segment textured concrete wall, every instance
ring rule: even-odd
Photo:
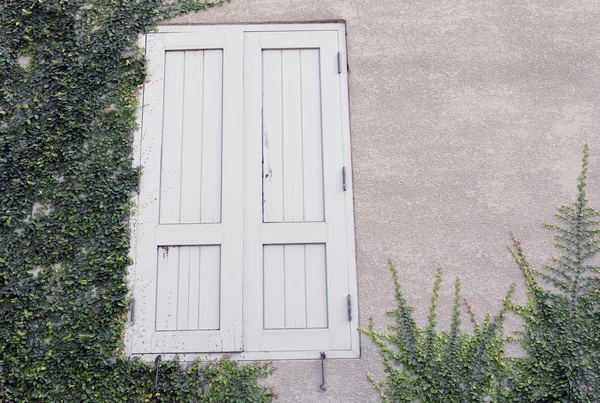
[[[588,141],[592,149],[589,197],[600,207],[600,2],[593,0],[490,0],[384,0],[369,2],[354,0],[235,0],[224,7],[170,21],[177,23],[242,23],[323,21],[340,19],[347,21],[352,141],[360,319],[363,326],[371,316],[380,324],[385,323],[384,311],[394,304],[387,263],[388,257],[398,263],[407,298],[415,305],[419,322],[424,322],[436,267],[442,267],[446,281],[442,289],[441,323],[447,325],[452,294],[452,278],[460,276],[464,294],[481,318],[485,312],[497,310],[511,282],[517,281],[522,292],[521,278],[506,249],[511,230],[520,238],[534,264],[545,264],[553,253],[551,233],[540,226],[551,219],[558,205],[574,200],[582,147]],[[277,361],[278,371],[271,379],[282,402],[379,402],[365,376],[380,373],[379,357],[369,340],[361,338],[362,359],[326,361],[328,391],[319,392],[320,368],[319,361]]]

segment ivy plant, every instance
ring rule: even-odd
[[[482,324],[476,323],[471,307],[464,303],[474,326],[474,333],[461,333],[461,315],[460,282],[456,279],[454,308],[450,330],[436,331],[436,307],[442,272],[437,272],[428,322],[425,328],[419,327],[413,316],[413,308],[409,306],[401,291],[398,273],[394,265],[390,264],[396,291],[397,307],[387,313],[394,319],[386,332],[376,330],[373,321],[364,332],[379,346],[386,377],[379,382],[369,378],[385,403],[414,402],[428,403],[445,402],[497,402],[576,403],[600,402],[600,266],[592,264],[600,252],[600,213],[589,206],[586,192],[589,152],[587,145],[584,149],[582,172],[578,182],[578,198],[573,204],[560,207],[556,215],[558,223],[544,225],[555,232],[555,245],[562,254],[541,269],[531,267],[519,242],[514,236],[510,250],[525,279],[528,301],[522,306],[511,301],[516,285],[511,286],[499,313],[494,316],[488,315]],[[524,325],[516,331],[515,337],[503,334],[503,322],[508,312],[514,312],[523,319]],[[526,353],[525,357],[508,357],[503,350],[509,341],[520,343]]]
[[[146,77],[144,55],[136,46],[138,35],[150,30],[162,19],[223,4],[223,0],[211,3],[195,0],[13,0],[0,2],[0,400],[4,402],[123,402],[152,401],[185,402],[270,402],[273,393],[257,381],[271,372],[268,365],[241,365],[226,359],[203,366],[197,363],[184,370],[177,362],[161,362],[157,383],[155,366],[125,358],[122,341],[127,312],[129,233],[128,221],[132,210],[132,196],[139,173],[132,165],[132,139],[139,105],[138,92]]]
[[[368,329],[362,331],[372,339],[379,347],[387,379],[377,383],[372,377],[368,377],[380,395],[384,403],[407,402],[473,402],[496,401],[506,394],[508,380],[504,357],[505,338],[503,332],[503,323],[514,286],[510,287],[504,306],[496,316],[487,315],[482,324],[477,322],[471,307],[460,296],[460,280],[456,278],[453,313],[450,330],[436,331],[437,301],[442,278],[440,270],[437,270],[427,327],[421,328],[413,317],[413,307],[409,306],[401,290],[398,272],[394,264],[390,262],[390,268],[395,286],[397,307],[387,313],[393,318],[393,324],[388,327],[388,333],[375,330],[374,322],[370,321]],[[461,331],[461,313],[463,304],[475,329],[472,334]]]
[[[586,190],[589,150],[587,145],[584,150],[583,169],[578,181],[578,198],[573,204],[560,207],[556,215],[558,223],[546,224],[546,227],[556,232],[555,246],[562,253],[541,269],[531,267],[518,240],[514,236],[511,251],[525,278],[528,298],[525,306],[511,305],[511,309],[524,318],[524,327],[520,331],[522,345],[528,354],[526,359],[516,361],[518,373],[514,385],[516,395],[531,402],[600,402],[600,289],[599,266],[592,263],[600,251],[600,213],[589,206]]]

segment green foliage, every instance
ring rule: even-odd
[[[578,185],[578,197],[575,203],[560,207],[556,216],[563,225],[545,224],[546,228],[556,231],[555,246],[563,253],[540,271],[531,267],[518,240],[514,237],[510,251],[524,275],[527,291],[527,302],[524,306],[513,303],[511,298],[515,288],[512,286],[499,313],[493,317],[488,315],[482,325],[477,325],[469,305],[467,309],[475,326],[474,334],[460,333],[460,282],[456,280],[455,303],[450,331],[437,332],[435,328],[436,310],[441,274],[437,272],[427,328],[423,329],[416,324],[410,307],[402,294],[396,269],[391,265],[396,291],[397,308],[388,313],[395,319],[389,333],[376,331],[373,322],[363,331],[379,346],[387,378],[377,383],[370,378],[384,402],[534,402],[541,403],[570,402],[600,402],[600,267],[591,263],[600,251],[600,214],[588,206],[586,195],[586,183],[589,151],[587,145],[584,150],[583,169]],[[519,358],[505,356],[503,346],[513,338],[503,335],[502,324],[508,310],[521,316],[525,324],[516,334],[527,355]],[[547,288],[542,287],[538,282],[538,277],[548,284]]]
[[[578,198],[573,204],[560,207],[556,216],[561,225],[545,224],[547,228],[556,231],[555,246],[563,253],[540,271],[531,267],[520,244],[515,238],[511,250],[516,261],[525,276],[528,296],[527,304],[523,306],[513,305],[512,309],[524,318],[525,324],[521,332],[523,345],[529,357],[517,362],[518,375],[515,379],[515,388],[526,401],[539,402],[600,402],[600,282],[597,274],[600,270],[600,266],[589,263],[600,251],[600,214],[588,206],[586,195],[586,183],[589,151],[586,145],[583,160],[583,170],[578,183]],[[551,288],[543,288],[538,282],[538,277],[548,283]]]
[[[226,357],[222,359],[204,364],[196,361],[183,370],[178,359],[162,362],[159,366],[158,386],[156,382],[156,370],[154,365],[149,365],[138,360],[128,361],[121,357],[112,364],[106,365],[102,372],[103,379],[89,380],[85,389],[76,391],[69,395],[60,395],[54,391],[33,395],[31,390],[12,387],[3,380],[3,402],[61,402],[65,401],[92,402],[134,402],[171,403],[175,402],[194,403],[267,403],[272,401],[273,394],[270,389],[260,385],[259,380],[269,375],[272,368],[268,365],[250,365],[242,366]],[[57,377],[57,381],[65,380]]]
[[[362,330],[379,346],[387,376],[385,381],[377,383],[370,378],[385,403],[398,402],[470,402],[497,401],[506,394],[508,381],[504,358],[504,345],[505,339],[502,329],[508,302],[514,290],[514,286],[510,288],[504,308],[495,316],[487,315],[482,324],[477,323],[470,306],[465,303],[474,327],[473,334],[461,332],[461,312],[460,281],[456,278],[455,287],[455,301],[450,331],[436,331],[436,315],[437,302],[441,281],[441,270],[437,271],[428,323],[424,329],[418,326],[413,316],[413,308],[408,305],[401,291],[397,270],[391,262],[390,264],[396,290],[397,308],[387,313],[395,320],[387,333],[376,331],[371,320],[368,330]]]
[[[128,222],[132,207],[132,193],[137,182],[138,172],[132,168],[132,136],[138,104],[137,93],[146,76],[143,57],[136,45],[138,35],[149,30],[161,19],[222,4],[191,0],[11,0],[0,3],[0,398],[4,402],[141,402],[155,394],[153,366],[126,360],[123,353],[122,340],[127,310],[127,268],[130,263]],[[184,372],[176,362],[161,364],[160,396],[154,396],[152,401],[211,402],[270,402],[271,390],[257,385],[257,379],[269,374],[269,368],[258,364],[241,367],[227,359],[202,367],[197,363]]]
[[[242,366],[226,357],[220,360],[210,362],[204,365],[197,361],[191,364],[185,371],[181,371],[181,365],[177,359],[161,363],[159,370],[159,394],[155,390],[155,368],[140,367],[136,375],[138,380],[151,378],[151,382],[143,382],[136,385],[138,394],[153,402],[224,403],[266,403],[272,401],[273,395],[270,389],[260,385],[258,381],[270,374],[272,368],[268,365],[248,365]],[[116,401],[110,399],[106,401]]]

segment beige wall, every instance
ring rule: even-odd
[[[176,19],[175,23],[243,23],[345,20],[347,24],[353,161],[360,318],[363,327],[371,316],[380,324],[385,322],[384,311],[394,303],[386,261],[390,258],[398,263],[407,298],[415,305],[419,322],[424,322],[436,266],[442,267],[445,277],[441,305],[451,303],[453,277],[462,278],[463,294],[480,314],[497,309],[510,283],[517,280],[522,291],[521,277],[506,250],[511,230],[521,239],[533,263],[541,266],[552,255],[552,233],[541,228],[542,223],[551,219],[558,205],[574,200],[582,147],[587,141],[592,147],[589,197],[600,207],[600,2],[593,0],[549,1],[385,0],[368,2],[353,0],[236,0],[224,7]],[[362,359],[326,361],[327,392],[319,391],[320,365],[319,361],[277,361],[278,372],[270,379],[282,402],[379,402],[365,376],[380,373],[379,358],[369,339],[361,338]],[[449,310],[442,306],[441,316],[448,318]]]

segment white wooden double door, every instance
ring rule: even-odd
[[[254,357],[278,358],[282,352],[309,358],[321,351],[352,357],[358,353],[356,309],[356,289],[346,73],[339,63],[345,59],[343,28],[337,24],[279,30],[234,26],[192,28],[187,32],[161,32],[148,35],[146,45],[149,79],[144,88],[140,154],[142,172],[135,232],[136,236],[132,354],[240,352],[261,352]]]

